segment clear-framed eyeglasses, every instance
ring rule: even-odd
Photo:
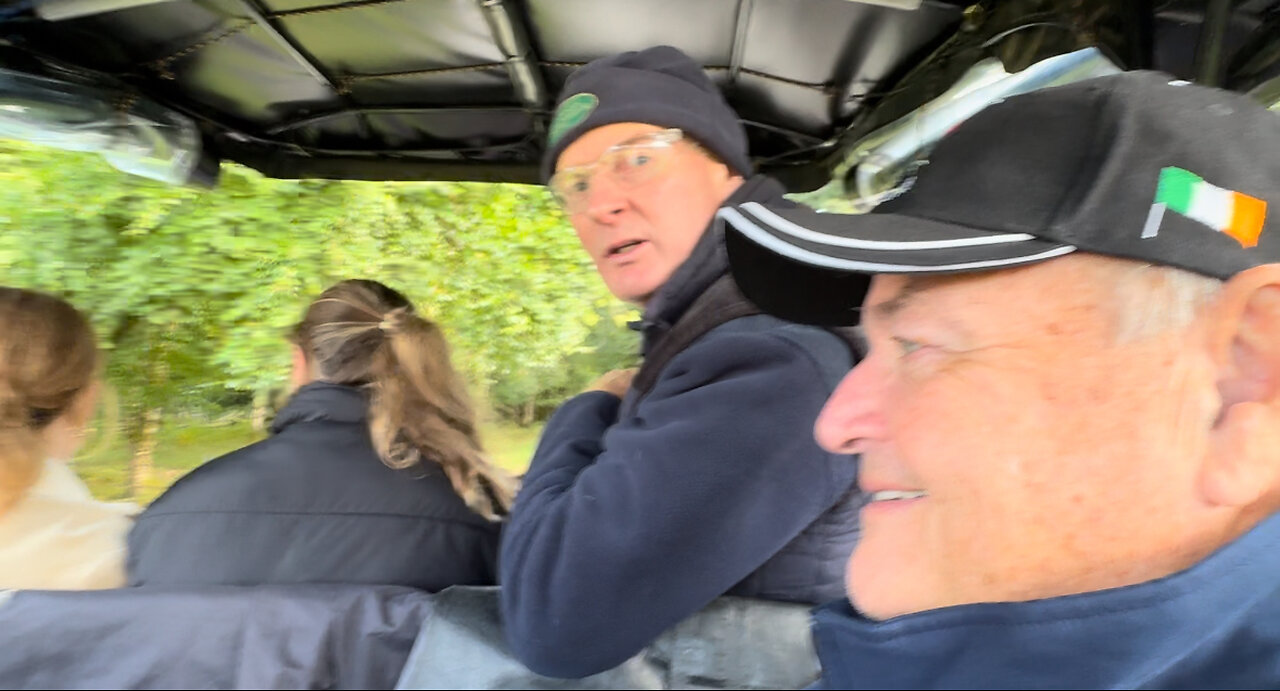
[[[652,180],[666,169],[672,156],[675,144],[685,137],[680,129],[671,128],[644,134],[625,140],[606,149],[593,163],[561,169],[551,177],[548,186],[555,198],[568,213],[575,214],[587,210],[593,181],[600,175],[604,175],[613,184],[624,189],[635,187]]]

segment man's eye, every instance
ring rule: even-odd
[[[909,355],[923,347],[921,343],[908,339],[900,337],[894,337],[893,340],[897,346],[900,354],[903,356]]]
[[[586,178],[580,178],[570,182],[569,189],[572,193],[579,194],[586,193],[589,189],[589,180]]]
[[[624,160],[626,166],[633,168],[642,167],[650,163],[652,159],[649,153],[641,151],[628,152]]]

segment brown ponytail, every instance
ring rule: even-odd
[[[294,335],[323,380],[339,384],[366,385],[371,389],[370,418],[371,439],[379,456],[388,467],[403,468],[430,462],[438,465],[469,508],[492,521],[506,514],[515,496],[515,479],[487,459],[479,439],[474,411],[463,381],[452,367],[448,346],[438,326],[414,313],[413,307],[402,294],[376,281],[346,280],[328,289],[312,304]]]
[[[48,425],[68,412],[81,393],[90,386],[97,365],[98,355],[92,330],[86,319],[69,304],[51,295],[9,287],[0,287],[0,514],[12,507],[38,479],[45,454],[42,432]]]

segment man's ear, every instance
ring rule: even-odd
[[[1207,317],[1209,343],[1218,374],[1218,391],[1221,406],[1211,434],[1208,455],[1202,471],[1202,487],[1206,499],[1218,506],[1249,507],[1280,489],[1280,264],[1268,264],[1242,272],[1223,284],[1214,310]]]
[[[719,180],[726,198],[735,191],[743,184],[745,180],[744,176],[736,172],[726,164],[722,163],[716,163],[721,169],[716,169],[716,176]]]

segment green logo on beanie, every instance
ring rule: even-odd
[[[550,126],[548,140],[548,146],[553,147],[566,133],[586,120],[599,104],[599,99],[593,94],[583,92],[570,97],[560,104],[555,113]]]

